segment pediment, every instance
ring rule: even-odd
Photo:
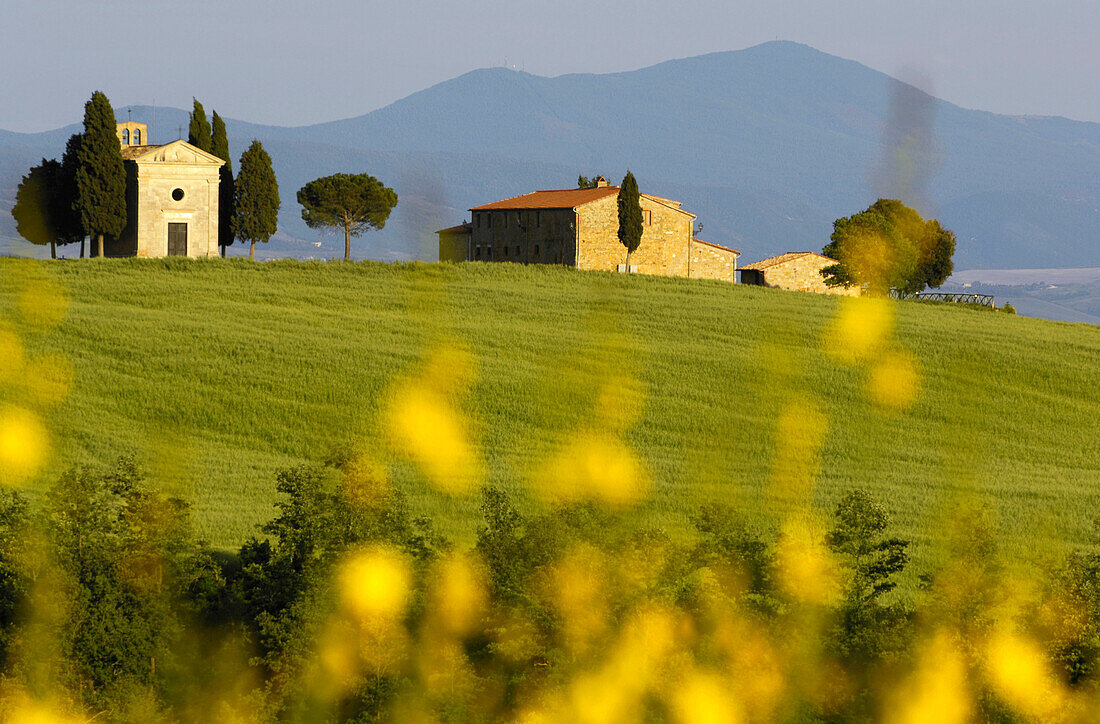
[[[141,163],[149,162],[160,163],[176,163],[198,165],[211,165],[220,166],[224,164],[223,160],[192,145],[181,139],[165,145],[154,147],[134,159]]]

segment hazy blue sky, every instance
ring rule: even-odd
[[[1058,115],[1100,123],[1100,0],[781,0],[669,2],[474,0],[297,0],[171,0],[0,0],[0,129],[36,132],[78,120],[85,100],[95,88],[105,90],[117,109],[133,103],[188,107],[193,95],[226,116],[263,123],[297,125],[355,116],[472,69],[506,63],[539,75],[630,70],[665,60],[741,48],[777,38],[802,42],[922,85],[936,95],[963,106],[1001,112]]]

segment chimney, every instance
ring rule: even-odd
[[[604,188],[610,186],[606,178],[602,176],[598,176],[596,180],[596,188]]]

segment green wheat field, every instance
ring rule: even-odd
[[[593,427],[598,406],[620,406],[627,442],[639,455],[652,483],[644,502],[622,510],[651,526],[687,534],[691,514],[705,503],[725,503],[765,528],[779,519],[785,503],[773,494],[769,473],[784,451],[776,443],[776,418],[784,406],[808,404],[824,412],[827,423],[812,494],[814,509],[826,517],[841,494],[865,486],[889,508],[899,534],[925,546],[949,507],[978,499],[989,506],[1005,544],[1026,552],[1042,539],[1056,547],[1090,544],[1100,509],[1100,327],[1016,317],[995,311],[900,302],[892,344],[918,359],[921,391],[914,405],[903,411],[882,410],[867,399],[865,366],[842,364],[828,354],[838,298],[701,281],[617,275],[511,264],[252,263],[245,260],[76,260],[37,265],[69,298],[66,320],[54,330],[24,334],[28,355],[58,354],[72,361],[75,377],[71,394],[47,415],[55,455],[30,492],[72,465],[107,463],[121,455],[135,455],[158,482],[191,502],[201,536],[215,549],[233,549],[273,515],[274,475],[279,468],[322,460],[347,443],[377,452],[416,512],[431,516],[442,532],[461,544],[472,540],[478,524],[478,495],[451,496],[435,489],[408,463],[389,452],[379,422],[380,403],[394,381],[416,374],[436,349],[465,348],[471,363],[459,408],[486,461],[486,481],[512,490],[524,506],[542,505],[531,481],[550,444],[567,444],[573,432]],[[20,261],[0,260],[0,316],[13,318]]]

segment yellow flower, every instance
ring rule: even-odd
[[[920,387],[920,376],[915,358],[907,352],[895,351],[887,354],[870,369],[867,381],[868,397],[876,404],[886,409],[899,410],[910,407],[916,400]]]
[[[795,521],[785,526],[777,547],[777,558],[780,584],[794,598],[811,603],[824,605],[836,601],[840,594],[840,586],[835,562],[823,543],[824,535],[809,523]]]
[[[410,458],[433,484],[448,493],[455,495],[470,493],[484,477],[483,463],[475,451],[468,429],[447,399],[439,393],[425,386],[410,385],[396,392],[387,411],[386,422],[390,436],[399,451]]]
[[[578,439],[566,444],[535,482],[539,492],[555,502],[566,502],[586,499],[599,501],[615,506],[629,505],[643,497],[649,486],[649,479],[633,451],[624,443],[609,436],[597,434],[582,434]]]
[[[1066,695],[1052,673],[1045,653],[1036,643],[1004,629],[994,633],[988,644],[985,663],[988,678],[994,689],[1002,699],[1018,712],[1028,717],[1047,721],[1063,710]]]
[[[895,322],[895,306],[890,300],[881,298],[857,297],[846,297],[841,299],[837,313],[827,332],[825,343],[827,352],[838,362],[854,363],[870,359],[886,343],[894,328]]]
[[[0,329],[0,382],[17,377],[21,371],[24,363],[24,350],[22,342],[18,335],[4,324]]]
[[[0,409],[0,481],[9,484],[19,484],[36,474],[45,461],[49,445],[46,428],[35,414],[24,409],[12,406],[8,406]]]
[[[916,670],[911,676],[896,687],[885,709],[887,724],[963,724],[970,721],[973,707],[968,686],[966,664],[959,651],[948,634],[940,632],[920,652]]]
[[[352,554],[343,564],[338,574],[338,588],[340,600],[345,610],[362,621],[390,621],[400,618],[405,612],[410,594],[411,572],[407,561],[400,553],[388,547],[376,546]]]
[[[690,676],[687,681],[677,687],[673,695],[673,707],[676,721],[682,724],[734,724],[744,719],[731,695],[730,687],[716,677],[697,673]]]

